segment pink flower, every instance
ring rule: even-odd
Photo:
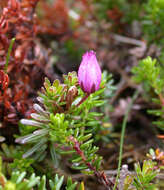
[[[94,51],[88,51],[90,52],[86,52],[83,56],[82,59],[78,72],[78,78],[79,84],[82,90],[88,94],[90,94],[98,90],[100,86],[101,80],[101,75],[102,75],[100,67],[96,58],[96,55]]]

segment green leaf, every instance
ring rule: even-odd
[[[79,187],[78,190],[85,190],[84,186],[84,182],[81,182]]]
[[[80,144],[80,149],[84,149],[88,148],[89,145],[93,143],[94,140],[92,139],[90,140],[89,140],[81,145]]]
[[[42,146],[45,145],[43,144],[47,142],[47,139],[46,138],[42,138],[39,142],[25,153],[23,154],[23,158],[29,157],[31,155],[35,152]]]
[[[85,141],[91,138],[92,134],[91,133],[84,136],[82,134],[79,138],[78,136],[78,141],[80,142]]]
[[[46,176],[44,176],[46,175],[42,176],[41,181],[39,185],[38,190],[46,190]]]

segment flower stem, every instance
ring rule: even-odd
[[[85,101],[89,96],[89,94],[86,94],[80,101],[76,106],[77,107]]]
[[[93,171],[94,174],[97,178],[99,182],[103,184],[106,188],[107,189],[109,190],[111,186],[112,187],[114,186],[114,182],[108,177],[107,177],[103,171],[101,172],[97,170],[95,166],[94,167],[92,161],[90,162],[86,160],[88,160],[85,155],[83,151],[80,148],[80,144],[77,140],[77,139],[72,136],[70,136],[69,139],[69,141],[73,142],[74,146],[73,144],[73,148],[80,157],[82,158],[83,162],[88,168],[89,169],[92,171]],[[118,190],[117,187],[116,190]]]
[[[120,145],[119,158],[118,167],[116,179],[115,184],[113,190],[116,190],[117,189],[118,181],[118,180],[120,176],[120,172],[122,160],[123,149],[124,139],[126,126],[128,118],[128,116],[133,104],[137,97],[139,93],[139,90],[137,89],[134,94],[129,105],[125,114],[122,126],[121,136]]]

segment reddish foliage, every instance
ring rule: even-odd
[[[45,75],[42,68],[45,63],[45,55],[47,54],[39,49],[39,54],[37,44],[35,43],[36,39],[36,19],[35,10],[38,0],[25,0],[21,1],[17,0],[8,0],[6,4],[7,5],[3,4],[4,7],[1,13],[0,22],[0,64],[1,68],[0,75],[0,83],[1,87],[0,98],[0,116],[1,114],[0,122],[2,123],[2,127],[4,127],[9,123],[16,125],[20,118],[21,118],[29,115],[33,99],[32,99],[37,93],[31,89],[36,89],[40,88],[40,84],[35,81],[39,80],[42,81]],[[7,68],[8,75],[3,72],[2,70],[4,67],[9,46],[10,42],[13,37],[16,39],[10,57],[8,69]],[[10,79],[10,85],[9,82],[9,77]]]
[[[33,38],[35,35],[34,20],[35,14],[34,16],[34,11],[36,4],[38,0],[31,1],[25,0],[20,3],[18,0],[9,0],[8,3],[7,7],[4,8],[0,19],[0,37],[2,42],[1,46],[1,50],[5,50],[5,54],[6,53],[9,46],[10,39],[14,37],[16,38],[16,43],[15,50],[13,56],[17,62],[21,62],[24,60],[25,56],[27,56],[29,49],[30,46],[33,45]],[[5,55],[1,56],[5,59]]]
[[[9,78],[8,75],[4,73],[5,72],[0,70],[0,80],[1,90],[5,90],[8,86],[9,82]]]
[[[42,15],[40,20],[39,18],[37,21],[38,22],[37,29],[37,33],[47,33],[53,35],[59,35],[64,33],[68,31],[68,10],[66,5],[65,0],[56,0],[51,5],[44,1],[41,1],[40,3],[40,7],[42,11]]]
[[[117,24],[121,23],[120,22],[120,20],[123,16],[123,13],[116,7],[115,7],[112,9],[107,11],[107,14],[109,18]]]
[[[107,11],[107,14],[110,20],[112,20],[115,26],[119,27],[119,30],[117,31],[121,32],[122,28],[121,30],[122,26],[121,20],[123,16],[123,12],[122,14],[121,9],[120,11],[118,7],[114,7],[113,9]]]

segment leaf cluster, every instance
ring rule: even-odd
[[[140,164],[138,163],[135,164],[135,170],[137,175],[134,179],[134,183],[133,183],[137,190],[143,189],[148,190],[153,190],[155,188],[155,184],[152,183],[153,179],[157,176],[158,171],[155,168],[156,163],[151,160],[145,160],[143,163],[142,170]]]
[[[132,72],[134,75],[133,79],[138,83],[144,82],[143,83],[144,87],[148,90],[150,90],[150,88],[153,88],[154,92],[158,95],[162,93],[163,93],[164,78],[163,80],[162,76],[163,72],[162,71],[163,68],[160,66],[156,59],[152,59],[151,57],[148,57],[140,61],[139,62],[138,66],[134,67],[132,70]]]
[[[163,112],[164,106],[163,108],[164,98],[164,87],[163,89],[164,84],[163,71],[163,67],[158,63],[156,59],[152,59],[151,57],[147,57],[139,62],[138,66],[134,67],[132,70],[132,71],[134,75],[133,79],[138,83],[142,83],[144,89],[147,93],[152,99],[152,101],[160,106],[160,109],[148,110],[148,113],[152,114],[159,117],[158,121],[155,121],[154,124],[155,124],[162,129],[164,129]]]
[[[11,173],[10,177],[7,178],[3,173],[2,170],[2,160],[0,157],[0,190],[41,190],[47,190],[47,187],[48,186],[50,190],[59,190],[61,189],[64,182],[64,176],[59,177],[57,174],[55,176],[53,180],[51,179],[49,180],[49,184],[46,183],[46,177],[45,175],[41,177],[36,176],[33,172],[30,176],[24,171],[25,172],[21,172],[18,170]],[[66,188],[66,190],[73,190],[76,188],[77,188],[78,183],[77,182],[73,182],[71,178],[69,177],[65,186]],[[79,185],[78,190],[82,190],[84,189],[84,185],[83,182]]]
[[[149,42],[156,42],[156,44],[158,44],[162,45],[164,41],[163,40],[164,21],[164,1],[162,0],[150,0],[146,3],[144,4],[144,8],[146,13],[144,17],[143,23],[143,27],[144,33],[145,33],[147,37]]]
[[[12,169],[13,170],[15,171],[20,170],[18,171],[23,172],[25,171],[31,174],[32,173],[35,171],[31,165],[35,162],[33,161],[35,160],[31,159],[22,158],[23,153],[24,153],[23,149],[25,149],[21,146],[18,146],[8,145],[2,142],[1,147],[0,155],[6,162],[3,163],[3,173],[7,174],[11,174]]]
[[[97,147],[93,145],[95,139],[91,138],[95,131],[97,131],[96,126],[100,126],[101,122],[97,119],[103,115],[94,111],[92,111],[94,107],[98,107],[103,105],[105,103],[101,99],[101,95],[104,91],[104,87],[105,83],[102,82],[100,90],[90,95],[83,103],[78,106],[77,105],[79,102],[85,95],[78,85],[77,80],[77,76],[75,72],[72,72],[67,75],[63,76],[64,81],[62,85],[57,79],[51,84],[49,80],[45,79],[44,87],[38,97],[39,104],[34,104],[35,113],[31,114],[32,119],[22,119],[20,123],[28,126],[26,127],[20,125],[21,129],[22,136],[17,138],[16,141],[17,143],[26,144],[30,148],[23,155],[23,159],[31,156],[34,160],[41,161],[46,157],[47,153],[50,153],[52,159],[56,167],[59,161],[60,155],[67,154],[71,155],[71,159],[73,164],[72,168],[83,170],[88,168],[88,163],[91,163],[92,167],[97,171],[101,162],[101,158],[96,153],[98,149]]]
[[[156,189],[156,186],[154,182],[155,178],[159,172],[159,171],[156,167],[156,162],[152,161],[152,159],[148,159],[150,160],[144,160],[143,163],[142,168],[140,163],[135,163],[135,171],[136,172],[132,173],[127,169],[129,168],[122,168],[119,181],[119,189],[128,190],[143,190],[141,189],[148,190],[152,190]]]
[[[1,52],[0,61],[2,64],[0,66],[0,77],[3,84],[3,89],[1,89],[0,98],[0,106],[1,124],[3,128],[9,125],[17,126],[20,119],[29,112],[30,106],[32,104],[31,93],[36,94],[32,89],[36,89],[39,88],[35,81],[41,78],[40,74],[36,74],[36,70],[42,67],[45,62],[46,53],[44,51],[44,55],[40,52],[40,56],[38,56],[35,50],[36,46],[37,46],[35,42],[36,36],[36,32],[35,28],[37,24],[35,23],[36,19],[35,10],[38,0],[26,0],[22,1],[14,0],[7,0],[4,2],[0,1],[0,50]],[[4,83],[6,83],[6,87],[4,90]],[[5,75],[1,72],[5,70]],[[34,77],[29,77],[30,73]],[[31,89],[27,87],[30,85]],[[42,58],[41,53],[43,56]]]

